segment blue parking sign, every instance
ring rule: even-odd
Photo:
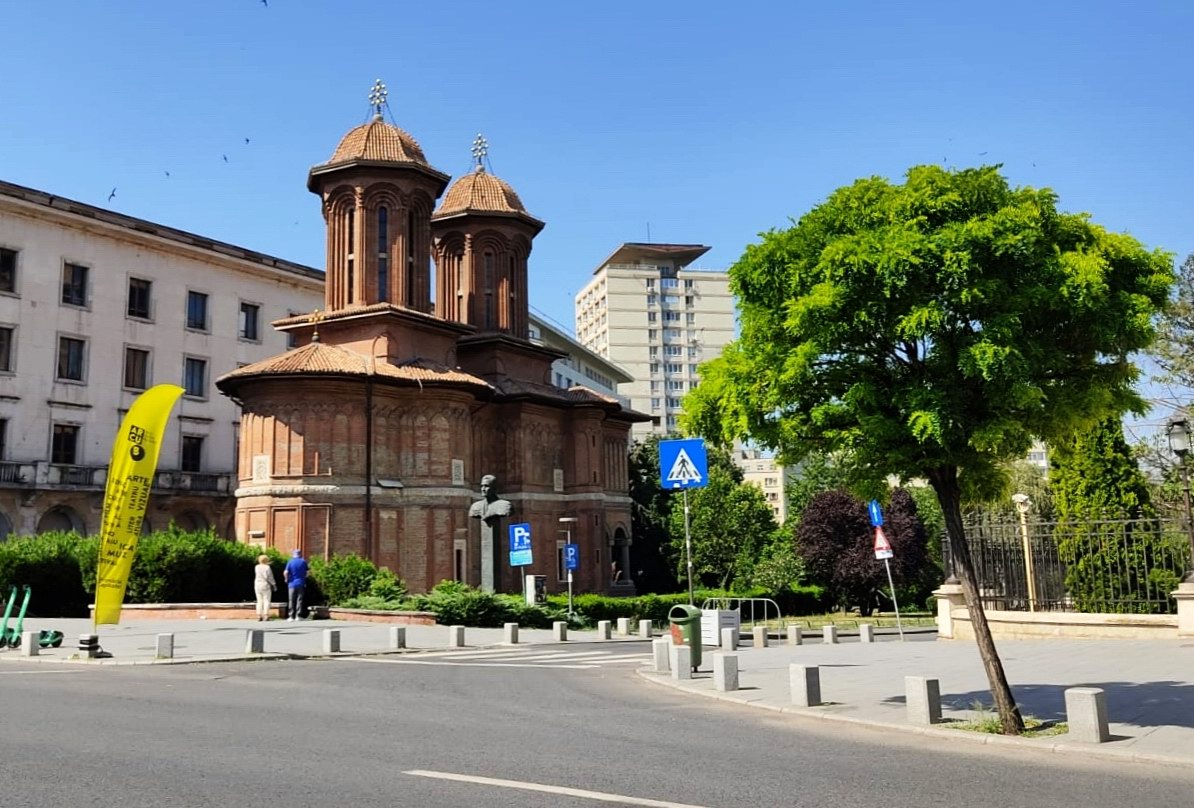
[[[577,570],[580,564],[579,545],[570,543],[564,545],[564,561],[566,570]]]
[[[532,562],[531,529],[529,522],[509,525],[509,554],[511,566],[530,566]]]

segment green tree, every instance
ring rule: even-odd
[[[1181,264],[1172,296],[1159,319],[1156,339],[1148,351],[1162,371],[1159,381],[1177,384],[1187,388],[1194,388],[1194,254],[1190,254]]]
[[[988,490],[1001,462],[1025,454],[1034,435],[1049,440],[1116,412],[1143,408],[1132,386],[1139,373],[1128,357],[1152,341],[1154,316],[1166,301],[1173,278],[1172,257],[1146,248],[1128,235],[1110,233],[1083,215],[1060,212],[1049,189],[1011,188],[996,166],[953,171],[934,166],[911,168],[903,185],[872,177],[838,190],[788,229],[764,233],[731,268],[732,287],[740,301],[741,336],[702,369],[702,382],[685,400],[687,431],[723,440],[748,437],[792,464],[813,451],[829,452],[858,477],[926,478],[939,498],[981,655],[1004,732],[1015,735],[1024,727],[982,610],[960,508],[966,491]]]
[[[673,497],[672,493],[661,488],[659,476],[659,436],[653,435],[644,441],[635,443],[630,453],[630,495],[632,502],[632,533],[634,540],[631,557],[633,569],[628,571],[642,591],[657,592],[675,592],[678,588],[674,560],[671,556],[669,526]]]
[[[1059,554],[1067,568],[1065,586],[1081,612],[1144,612],[1161,609],[1161,602],[1153,596],[1169,593],[1178,584],[1178,577],[1170,569],[1182,554],[1182,544],[1165,535],[1152,504],[1149,486],[1126,439],[1119,419],[1111,418],[1058,443],[1054,454],[1053,475],[1057,521],[1055,532]]]
[[[725,589],[736,583],[749,582],[755,564],[763,554],[777,528],[772,511],[760,489],[743,482],[743,474],[724,449],[709,447],[707,486],[688,491],[689,514],[694,578],[694,585],[705,584]],[[674,493],[670,518],[671,549],[681,580],[686,578],[684,507]]]
[[[814,496],[825,491],[845,489],[849,481],[839,466],[834,463],[832,458],[822,453],[814,452],[805,457],[795,468],[784,489],[787,501],[787,520],[794,525],[798,523],[802,513]]]

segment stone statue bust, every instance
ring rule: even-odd
[[[487,475],[482,476],[480,489],[483,499],[475,501],[470,507],[469,514],[471,518],[481,519],[491,527],[499,518],[509,516],[511,512],[511,503],[506,500],[499,498],[496,489],[496,478],[492,475]]]

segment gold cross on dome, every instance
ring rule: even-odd
[[[380,117],[387,100],[388,94],[387,88],[381,79],[377,79],[369,93],[369,100],[370,104],[374,109],[375,114]]]
[[[318,309],[315,309],[310,316],[309,320],[313,325],[312,342],[319,342],[319,323],[325,318],[325,314]]]
[[[478,133],[473,143],[471,152],[476,162],[476,165],[479,170],[483,170],[483,164],[488,152],[488,142],[482,134]]]

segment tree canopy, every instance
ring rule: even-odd
[[[963,484],[979,489],[1002,477],[999,461],[1024,455],[1035,435],[1048,441],[1074,432],[1111,414],[1144,408],[1132,385],[1139,374],[1129,355],[1148,346],[1154,335],[1153,319],[1166,302],[1174,276],[1171,256],[1095,224],[1087,215],[1060,212],[1053,190],[1010,186],[997,167],[955,170],[922,165],[909,170],[902,185],[874,176],[837,190],[788,229],[768,231],[730,268],[731,285],[740,302],[741,335],[719,357],[702,366],[702,382],[684,401],[687,431],[726,441],[746,437],[778,451],[783,462],[794,463],[811,451],[833,452],[835,459],[859,479],[879,480],[888,475],[927,478],[940,500],[959,575],[1005,733],[1023,728],[981,608],[960,511]]]

